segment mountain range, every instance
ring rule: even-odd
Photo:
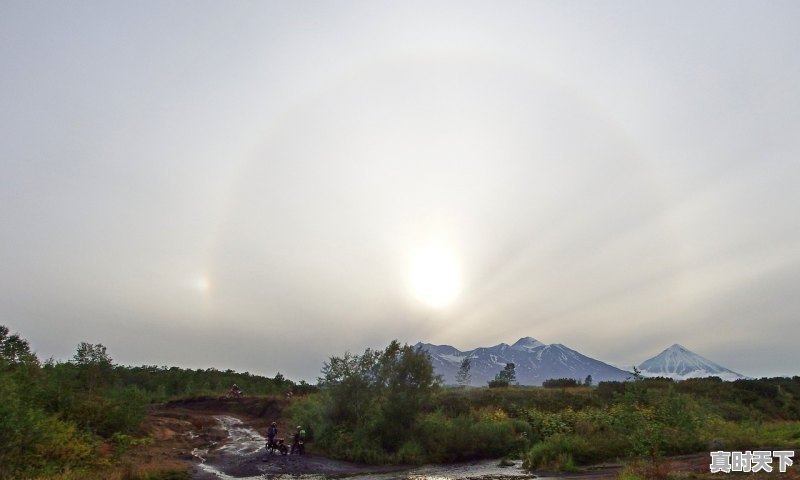
[[[573,378],[583,381],[590,374],[594,382],[605,381],[624,380],[631,377],[631,373],[584,355],[561,344],[545,344],[531,337],[523,337],[512,345],[503,343],[490,347],[480,347],[473,350],[463,352],[449,345],[416,344],[430,354],[435,371],[443,377],[445,384],[456,384],[455,377],[464,358],[469,357],[471,362],[471,378],[470,385],[484,385],[509,363],[514,363],[517,381],[523,385],[541,385],[544,380],[555,378]]]
[[[531,337],[523,337],[511,345],[503,343],[489,347],[481,347],[467,351],[461,351],[450,345],[435,345],[421,342],[416,345],[429,353],[436,373],[442,376],[445,384],[455,384],[457,373],[464,358],[470,358],[470,385],[483,386],[509,363],[514,363],[517,382],[522,385],[541,385],[545,380],[557,378],[571,378],[583,382],[590,374],[594,383],[602,381],[622,381],[632,378],[632,373],[580,353],[561,344],[546,344]],[[641,363],[639,368],[644,376],[662,376],[678,379],[712,376],[719,376],[727,381],[745,377],[706,359],[676,344],[663,351],[658,355]]]

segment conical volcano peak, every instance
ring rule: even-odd
[[[728,380],[743,378],[741,374],[734,372],[687,349],[679,344],[674,344],[656,356],[644,362],[638,366],[645,376],[663,376],[675,379],[682,379],[699,377],[716,376]]]
[[[545,344],[529,336],[521,338],[511,346],[514,348],[520,348],[529,349],[534,348],[545,345]]]

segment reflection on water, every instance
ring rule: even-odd
[[[537,477],[520,469],[519,461],[512,467],[499,467],[496,460],[469,464],[443,465],[420,467],[405,471],[377,474],[265,474],[256,476],[236,477],[227,474],[212,465],[205,463],[210,450],[196,449],[191,453],[200,460],[198,467],[204,472],[224,480],[323,480],[346,479],[363,480],[482,480],[532,479]],[[244,457],[252,455],[264,449],[265,439],[255,430],[245,425],[238,419],[228,416],[216,416],[217,423],[228,432],[228,441],[221,447],[215,451],[223,454]]]
[[[236,479],[241,480],[335,480],[347,479],[358,480],[436,480],[505,480],[532,479],[537,477],[521,470],[518,465],[510,467],[498,467],[494,461],[463,465],[449,465],[422,467],[406,471],[381,474],[370,473],[363,474],[265,474],[257,476],[239,477],[234,477],[227,475],[211,466],[203,464],[199,466],[206,472],[211,473],[224,480]],[[542,478],[538,480],[546,480]]]
[[[227,430],[229,439],[227,444],[223,446],[220,450],[237,455],[249,455],[265,449],[266,439],[252,428],[243,424],[239,419],[228,416],[216,416],[217,421],[219,422],[221,427]]]

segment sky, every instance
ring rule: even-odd
[[[314,381],[327,357],[386,345],[392,340],[449,344],[465,350],[531,336],[619,366],[635,365],[677,343],[747,376],[800,374],[800,88],[800,3],[791,1],[526,1],[134,2],[5,0],[0,6],[0,322],[28,339],[41,358],[70,359],[80,341],[105,344],[116,363],[228,369]]]

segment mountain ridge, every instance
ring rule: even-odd
[[[503,342],[489,347],[479,347],[466,351],[461,351],[450,345],[438,345],[419,342],[415,345],[429,352],[436,373],[442,375],[445,384],[456,384],[455,376],[464,358],[471,358],[471,385],[484,385],[509,363],[514,363],[518,382],[522,385],[540,385],[546,380],[554,378],[573,378],[582,382],[590,374],[594,382],[618,380],[625,380],[631,377],[631,373],[582,354],[561,344],[546,344],[531,337],[523,337],[511,345]]]
[[[629,371],[587,356],[560,343],[547,344],[527,335],[510,344],[503,342],[487,347],[479,347],[463,351],[446,344],[438,345],[420,342],[415,345],[429,352],[436,373],[442,376],[445,384],[456,384],[455,378],[462,362],[466,357],[471,359],[471,386],[484,386],[509,363],[514,363],[517,380],[520,385],[541,385],[545,380],[557,378],[571,378],[582,382],[591,374],[594,385],[602,381],[626,381],[634,375]],[[703,377],[717,376],[725,380],[735,380],[747,377],[724,367],[693,352],[679,344],[675,343],[657,355],[641,363],[637,367],[644,377],[666,377],[678,380]]]

